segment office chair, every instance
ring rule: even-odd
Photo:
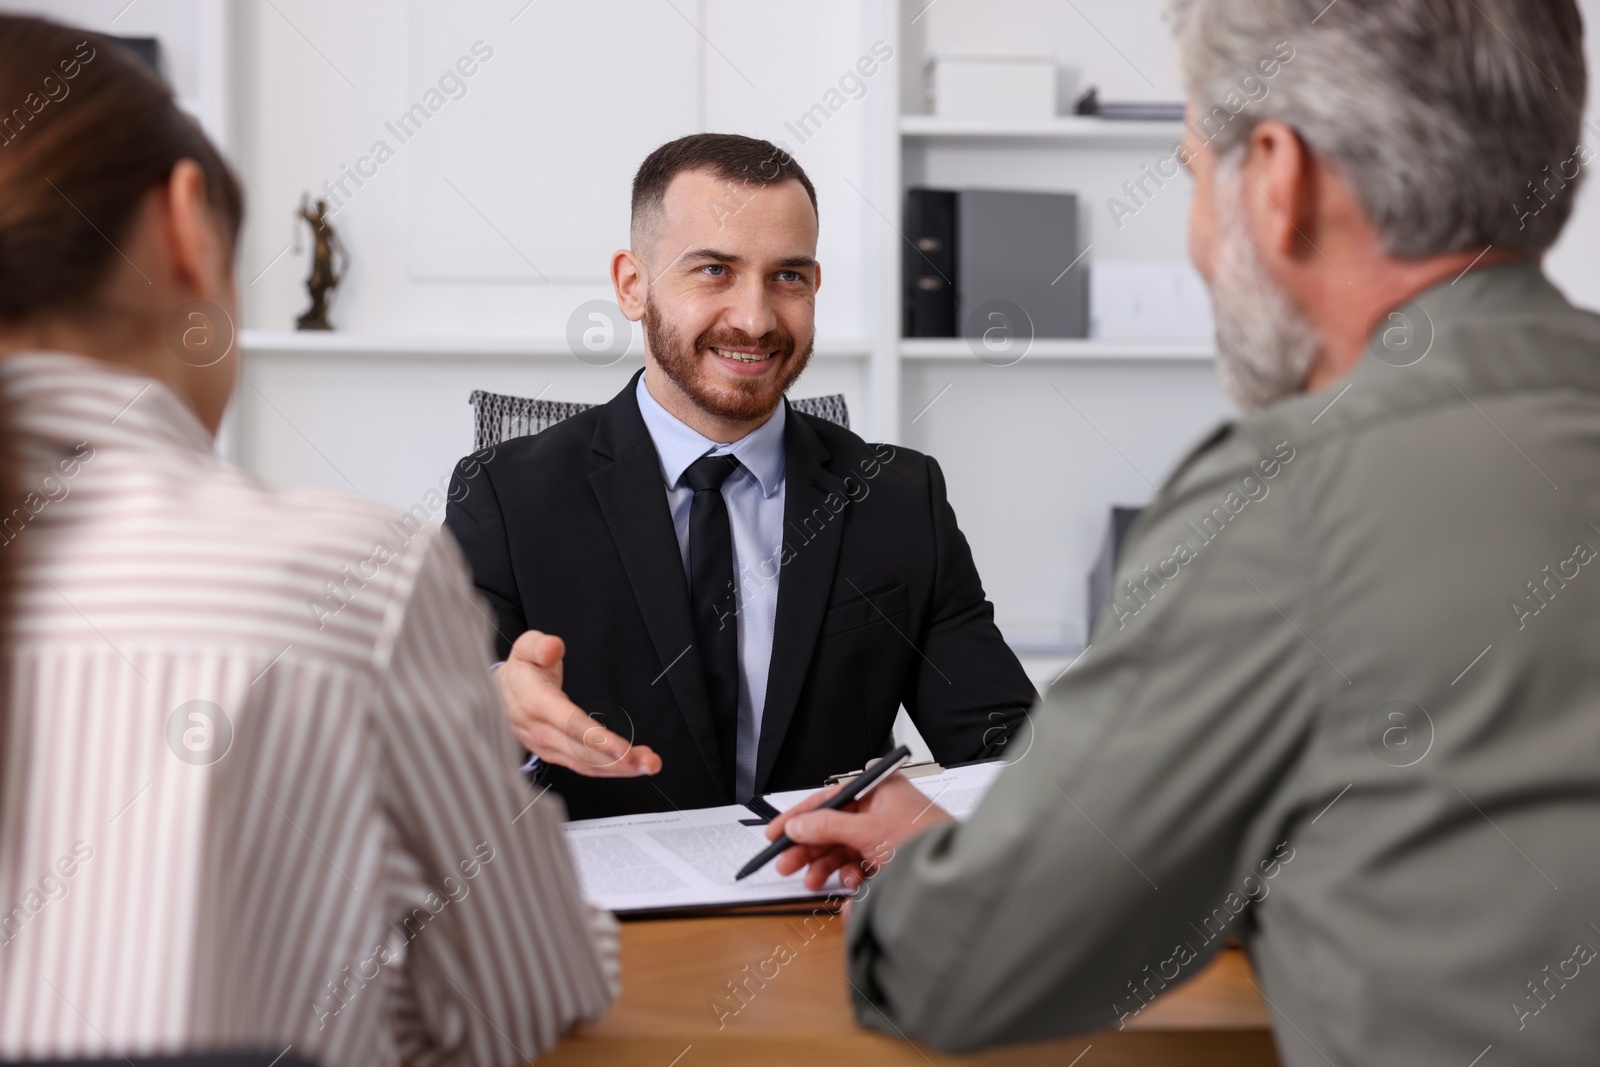
[[[469,402],[475,410],[475,452],[517,437],[533,435],[596,405],[585,403],[527,398],[475,390],[470,394]],[[831,422],[848,429],[849,419],[846,402],[842,393],[827,396],[790,400],[793,409]]]

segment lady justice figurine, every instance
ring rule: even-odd
[[[329,330],[333,328],[327,318],[329,293],[340,284],[348,265],[348,255],[327,217],[327,202],[321,198],[315,201],[313,210],[304,194],[296,217],[307,222],[311,229],[313,240],[311,271],[306,280],[306,285],[312,304],[297,320],[297,328],[303,330]]]

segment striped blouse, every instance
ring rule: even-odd
[[[25,458],[26,496],[0,523],[0,547],[20,564],[16,619],[5,652],[7,729],[0,778],[0,1058],[133,1054],[222,1047],[288,1050],[329,1065],[519,1064],[550,1048],[575,1021],[598,1017],[616,995],[615,922],[583,901],[562,839],[560,798],[535,794],[513,771],[517,752],[488,675],[490,625],[453,540],[419,519],[324,491],[276,491],[214,457],[209,433],[168,387],[95,360],[56,353],[27,353],[0,360],[0,381]]]

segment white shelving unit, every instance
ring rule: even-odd
[[[889,169],[898,177],[891,190],[896,212],[902,211],[906,189],[912,185],[987,186],[1026,189],[1055,188],[1080,194],[1081,230],[1090,246],[1079,269],[1092,270],[1100,241],[1094,230],[1105,224],[1097,209],[1105,198],[1120,193],[1116,178],[1141,179],[1140,163],[1157,159],[1177,146],[1186,132],[1184,122],[1113,120],[1067,114],[1045,119],[959,118],[906,112],[909,101],[902,98],[886,133],[895,147]],[[1040,339],[1034,339],[1021,363],[1106,363],[1122,361],[1143,365],[1205,362],[1215,358],[1211,339]],[[893,278],[891,343],[881,338],[875,360],[895,364],[880,377],[900,382],[902,369],[911,363],[983,363],[964,338],[900,338],[901,265],[905,236],[897,232],[882,247],[882,270]],[[1126,254],[1113,247],[1111,258],[1180,260],[1186,258],[1181,230],[1156,238],[1156,254]],[[883,6],[894,9],[896,31],[910,27],[909,19],[926,11],[926,4],[887,0]],[[906,62],[921,66],[930,56],[904,55],[906,44],[897,37],[895,46]],[[1024,174],[1006,163],[1020,154],[1034,165]]]
[[[1110,505],[1142,503],[1188,446],[1228,411],[1213,374],[1214,339],[1035,338],[1016,361],[987,359],[965,338],[903,338],[901,274],[907,238],[899,229],[908,187],[997,188],[1075,193],[1079,197],[1082,271],[1103,260],[1185,260],[1189,179],[1145,177],[1183,140],[1183,122],[1111,120],[1073,115],[1020,120],[957,118],[918,113],[925,105],[915,78],[935,53],[989,50],[1050,54],[1076,78],[1097,80],[1108,76],[1092,46],[1067,31],[1058,40],[1008,39],[993,28],[1009,21],[1070,29],[1076,16],[1024,0],[956,1],[929,8],[924,0],[882,0],[894,23],[893,44],[904,75],[896,101],[873,118],[886,153],[873,201],[893,223],[873,246],[885,278],[882,322],[873,356],[874,408],[895,427],[894,439],[937,457],[1005,634],[1043,685],[1074,657],[1084,641],[1084,582],[1100,543]],[[1129,183],[1145,183],[1130,220],[1110,211],[1112,198],[1127,199]],[[1129,62],[1153,76],[1158,71],[1137,54]],[[1174,84],[1157,91],[1179,98]]]
[[[954,119],[931,115],[906,114],[900,117],[900,133],[907,138],[926,138],[1027,139],[1082,142],[1087,144],[1106,143],[1150,145],[1176,144],[1183,137],[1184,127],[1182,122],[1109,120],[1079,116],[1063,116],[1045,120]]]
[[[1214,346],[1210,341],[1187,340],[1115,340],[1050,338],[1033,340],[1019,361],[1084,361],[1192,362],[1213,360],[1215,353]],[[971,361],[979,359],[966,338],[917,338],[901,340],[900,351],[901,359],[923,361]]]

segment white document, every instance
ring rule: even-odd
[[[754,814],[742,805],[572,821],[565,825],[566,838],[585,895],[600,906],[618,913],[747,905],[849,895],[834,876],[818,893],[805,888],[802,873],[780,878],[773,863],[742,881],[734,881],[735,872],[769,844],[762,826],[740,825]],[[961,820],[968,817],[1004,766],[998,761],[957,768],[911,780],[932,800]],[[800,790],[767,795],[766,801],[784,811],[815,791]]]

